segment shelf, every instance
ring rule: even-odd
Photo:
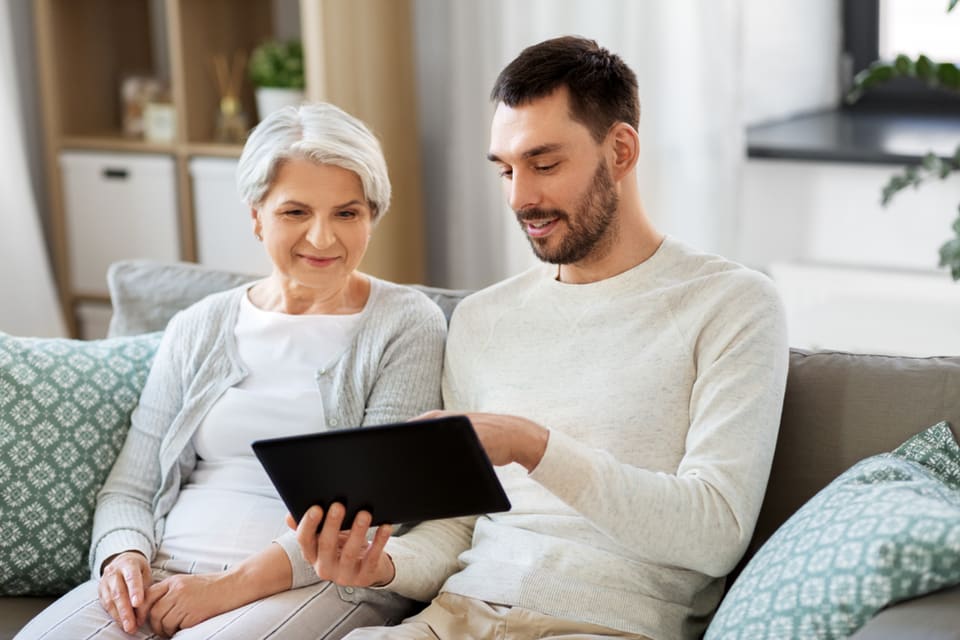
[[[189,143],[184,147],[186,156],[210,156],[234,158],[239,158],[242,151],[242,145],[210,142],[202,143]]]
[[[104,135],[65,136],[60,140],[60,149],[132,152],[147,153],[174,153],[178,147],[172,143],[158,143],[124,137],[119,134],[102,134]]]

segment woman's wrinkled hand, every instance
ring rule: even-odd
[[[319,577],[342,586],[364,587],[385,585],[393,580],[395,573],[394,564],[384,549],[392,531],[391,525],[382,525],[377,528],[371,541],[366,540],[371,521],[371,514],[362,510],[356,515],[351,529],[344,531],[339,530],[347,512],[342,504],[336,503],[330,505],[327,519],[323,519],[323,510],[318,506],[311,507],[302,518],[298,526],[289,514],[286,523],[297,532],[297,539],[304,557],[313,567]],[[318,533],[318,527],[322,519],[324,524]]]
[[[168,638],[181,629],[190,628],[208,619],[233,608],[229,593],[221,585],[222,574],[179,574],[164,579],[149,587],[147,591],[146,601],[148,605],[150,626],[154,633]]]
[[[151,583],[151,572],[149,561],[141,553],[134,551],[127,551],[114,556],[105,563],[98,587],[98,595],[102,606],[126,633],[133,633],[145,623],[149,610],[149,605],[146,601],[146,591]]]

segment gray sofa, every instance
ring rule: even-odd
[[[910,436],[943,419],[954,425],[954,434],[960,436],[960,357],[912,358],[793,350],[778,443],[768,490],[753,539],[744,563],[792,513],[843,471],[867,456],[892,450]],[[134,261],[115,264],[108,276],[114,311],[110,335],[128,335],[162,328],[174,312],[207,294],[248,281],[250,276],[218,272],[193,265]],[[891,606],[876,615],[852,637],[860,640],[903,639],[907,638],[960,639],[960,587],[954,587]],[[47,598],[0,597],[0,639],[11,638],[25,622],[52,600]],[[419,287],[449,314],[466,292]]]

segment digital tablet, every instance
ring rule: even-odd
[[[313,434],[258,440],[251,445],[289,511],[298,522],[310,506],[317,504],[325,510],[333,501],[343,504],[347,511],[341,528],[349,528],[360,509],[372,514],[372,525],[409,523],[433,519],[507,511],[511,505],[468,418],[463,415],[369,427],[327,431]]]

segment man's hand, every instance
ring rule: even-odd
[[[323,517],[323,510],[318,506],[310,507],[297,526],[291,515],[287,515],[287,525],[297,531],[297,539],[304,557],[313,567],[319,578],[331,581],[339,585],[364,587],[385,585],[393,580],[395,573],[393,562],[383,549],[392,531],[391,525],[382,525],[378,527],[372,540],[368,542],[367,535],[371,521],[371,515],[364,510],[358,513],[349,532],[340,530],[346,511],[340,503],[334,503],[329,507],[329,512],[321,530],[317,534],[317,528]]]
[[[98,585],[98,595],[102,606],[125,632],[132,634],[145,622],[149,609],[149,604],[145,603],[145,588],[151,584],[151,569],[148,561],[141,553],[134,551],[127,551],[114,556],[105,562],[101,578]]]
[[[179,630],[194,626],[214,616],[237,607],[223,581],[224,574],[180,574],[162,580],[148,588],[146,599],[149,609],[149,619],[151,628],[156,634],[166,637],[170,637]]]
[[[472,425],[492,464],[500,466],[515,462],[519,463],[530,472],[538,465],[545,452],[550,432],[542,426],[522,417],[508,415],[485,413],[465,413]],[[458,415],[462,415],[454,412],[444,411],[431,411],[415,418],[416,420]]]

